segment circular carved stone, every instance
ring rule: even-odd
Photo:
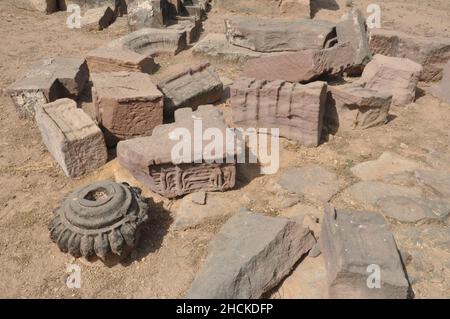
[[[54,217],[49,224],[50,236],[63,252],[68,252],[75,257],[83,256],[87,258],[97,256],[104,261],[111,253],[121,257],[128,251],[135,247],[141,226],[147,221],[148,205],[141,196],[141,191],[126,184],[120,184],[112,182],[99,182],[84,187],[70,194],[54,212]]]

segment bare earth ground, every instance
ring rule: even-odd
[[[47,224],[63,196],[88,182],[101,179],[113,179],[117,163],[112,162],[102,169],[82,179],[72,180],[65,177],[41,142],[39,131],[33,121],[17,119],[11,100],[3,92],[36,60],[55,56],[82,57],[90,50],[127,32],[125,21],[119,21],[109,29],[99,32],[87,32],[67,29],[65,25],[66,13],[62,12],[46,16],[39,13],[23,11],[14,7],[11,0],[1,0],[0,5],[0,86],[2,95],[0,99],[0,184],[2,188],[0,195],[0,297],[15,298],[31,297],[44,298],[171,298],[182,297],[189,287],[205,256],[208,243],[226,219],[220,218],[186,231],[174,231],[171,227],[178,201],[165,201],[154,195],[155,201],[162,204],[153,207],[149,224],[139,249],[126,264],[108,268],[98,263],[90,264],[61,253],[49,238]],[[274,215],[284,214],[277,205],[275,195],[269,190],[276,179],[285,169],[310,163],[316,163],[338,174],[342,190],[358,180],[350,174],[350,167],[361,162],[378,158],[385,150],[391,150],[403,156],[426,163],[437,169],[450,171],[450,106],[426,94],[422,95],[415,104],[392,110],[393,120],[385,126],[364,131],[337,135],[316,149],[300,147],[286,140],[282,140],[281,169],[277,175],[246,178],[250,173],[246,169],[242,172],[237,190],[216,195],[222,197],[224,203],[235,202],[259,212]],[[413,258],[407,269],[416,298],[450,297],[450,243],[420,245],[412,239],[415,226],[390,223],[401,251],[407,251]],[[382,9],[383,27],[402,30],[412,34],[450,37],[449,0],[401,1],[377,0]],[[273,298],[326,297],[323,258],[307,258],[273,295]],[[65,284],[67,266],[70,262],[82,266],[82,288],[77,290],[68,289]],[[212,10],[205,24],[205,32],[222,31],[224,14]],[[333,7],[319,11],[314,18],[336,20],[342,13],[345,1],[337,1],[340,11]],[[178,61],[189,62],[194,60],[188,50],[174,58],[161,58],[162,70]],[[364,209],[346,198],[340,193],[333,198],[332,203],[339,207]],[[237,67],[227,65],[215,65],[222,75],[232,78],[236,77]],[[354,1],[362,10],[373,1]],[[437,225],[441,231],[449,232],[448,225]],[[220,106],[228,114],[229,106],[225,104]],[[304,202],[318,208],[323,209],[319,204]]]

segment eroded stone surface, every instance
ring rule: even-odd
[[[231,0],[214,0],[214,8],[225,10],[241,14],[259,15],[269,17],[285,16],[290,17],[300,17],[311,18],[311,0]]]
[[[444,102],[450,104],[450,61],[449,61],[444,68],[442,79],[439,83],[433,86],[430,91],[435,96],[440,99]]]
[[[58,0],[15,0],[14,5],[19,8],[33,11],[37,11],[45,13],[52,13],[58,10]]]
[[[283,81],[261,81],[250,78],[241,78],[235,82],[231,88],[231,102],[233,109],[233,120],[236,125],[241,125],[251,127],[276,128],[280,128],[280,135],[297,141],[306,146],[318,146],[320,142],[325,107],[326,93],[326,84],[323,82],[316,82],[305,85],[291,83]]]
[[[166,26],[171,16],[171,14],[168,0],[135,0],[129,2],[128,9],[128,24],[131,31],[139,30],[145,28],[160,28]]]
[[[95,8],[87,10],[84,14],[81,20],[81,27],[90,30],[102,30],[106,28],[113,23],[115,18],[115,14],[112,8],[108,6],[102,6],[104,7]]]
[[[75,101],[68,99],[61,99],[52,103],[46,104],[37,108],[36,115],[36,121],[42,136],[43,142],[53,157],[61,167],[66,175],[70,177],[79,177],[95,170],[99,168],[107,162],[107,152],[102,132],[90,117],[82,110],[77,108]]]
[[[206,298],[241,299],[256,299],[262,297],[264,293],[275,287],[292,269],[302,256],[310,250],[316,242],[309,230],[286,218],[270,217],[242,210],[228,221],[222,228],[210,244],[206,260],[187,294],[187,298],[198,299]]]
[[[146,136],[151,135],[153,129],[157,126],[163,124],[163,95],[153,82],[149,75],[143,73],[131,72],[113,72],[109,73],[93,73],[91,77],[93,84],[92,93],[97,121],[104,131],[106,140],[109,146],[115,146],[118,141],[135,137]]]
[[[423,185],[429,187],[433,190],[438,194],[448,199],[450,198],[450,174],[449,172],[433,170],[418,170],[415,174],[418,182]]]
[[[221,112],[213,106],[208,105],[199,107],[195,112],[190,108],[179,109],[175,113],[175,123],[160,126],[154,129],[152,136],[120,142],[117,148],[117,153],[120,164],[129,170],[133,176],[153,191],[166,197],[171,198],[177,197],[201,190],[208,191],[224,191],[234,187],[236,178],[235,156],[242,151],[237,147],[227,148],[225,139],[222,150],[218,149],[212,154],[200,154],[193,146],[190,150],[190,155],[187,159],[185,154],[172,154],[172,150],[180,142],[175,138],[171,138],[177,129],[185,129],[189,131],[192,139],[190,145],[201,142],[204,150],[210,141],[200,141],[194,142],[194,119],[201,119],[203,130],[210,128],[215,128],[223,131],[222,138],[226,137],[225,131],[227,127]],[[228,161],[224,160],[228,157]]]
[[[406,278],[395,240],[382,215],[377,213],[337,210],[329,206],[325,209],[324,222],[322,226],[321,239],[322,252],[325,258],[329,285],[329,294],[331,298],[343,298],[350,299],[354,298],[371,299],[377,298],[398,299],[406,299],[409,294],[409,284]],[[380,271],[380,288],[372,289],[368,286],[368,277],[374,270],[367,270],[375,264]]]

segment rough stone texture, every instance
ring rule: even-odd
[[[362,204],[375,206],[379,200],[388,197],[396,196],[403,197],[411,197],[420,198],[422,194],[421,190],[416,187],[410,187],[394,185],[381,182],[373,181],[363,181],[355,184],[348,188],[345,192],[348,196]]]
[[[310,199],[318,200],[324,202],[328,202],[339,190],[339,183],[336,175],[319,166],[310,165],[303,167],[290,169],[281,176],[278,183],[284,188],[293,193],[305,196]]]
[[[225,10],[241,14],[257,15],[269,17],[283,16],[290,17],[298,17],[311,18],[311,0],[230,0],[213,0],[213,7],[218,9]]]
[[[206,205],[206,203],[207,193],[203,191],[199,191],[201,192],[197,192],[192,195],[192,203],[200,205]]]
[[[96,72],[137,71],[148,73],[152,73],[157,68],[152,56],[162,53],[175,54],[186,48],[186,32],[172,29],[157,29],[147,28],[129,34],[113,41],[88,53],[87,60],[91,72]]]
[[[34,11],[37,11],[45,13],[52,13],[58,10],[58,7],[57,0],[15,0],[13,4],[17,7],[22,9]]]
[[[359,9],[352,9],[351,11],[345,14],[336,26],[336,31],[338,43],[344,43],[349,42],[356,52],[355,56],[354,67],[359,69],[358,73],[361,74],[362,70],[372,57],[369,46],[369,44],[366,21],[364,16]]]
[[[321,236],[322,252],[325,258],[329,284],[329,294],[331,298],[362,299],[406,299],[409,295],[409,284],[406,278],[395,240],[383,217],[377,213],[336,210],[331,207],[327,207],[325,213]],[[381,288],[370,289],[367,284],[369,277],[372,273],[367,270],[370,265],[378,265],[380,269]]]
[[[172,29],[177,30],[180,32],[186,32],[186,40],[188,45],[190,45],[197,41],[200,35],[202,28],[202,21],[195,18],[187,17],[177,17],[176,19],[169,22],[171,24],[166,29]]]
[[[164,108],[165,114],[170,115],[177,109],[185,107],[190,107],[194,109],[198,106],[216,102],[222,98],[223,94],[223,85],[218,74],[212,66],[208,63],[201,63],[174,73],[158,83],[158,86],[164,94]]]
[[[355,60],[355,51],[349,43],[345,43],[328,49],[318,50],[304,50],[304,51],[260,58],[248,61],[244,66],[242,76],[246,77],[255,78],[259,80],[283,80],[291,82],[298,82],[307,83],[325,74],[337,74],[342,72],[352,66]]]
[[[390,57],[377,54],[369,64],[365,68],[361,78],[361,83],[364,83],[366,88],[380,91],[392,94],[393,98],[392,102],[397,105],[406,105],[415,101],[417,83],[422,70],[422,66],[411,60],[402,58]]]
[[[82,110],[77,108],[75,101],[68,99],[61,99],[52,103],[46,104],[37,108],[36,113],[36,121],[42,136],[43,142],[53,157],[61,167],[66,175],[70,177],[79,177],[95,170],[104,165],[107,161],[107,152],[102,132],[90,117]]]
[[[15,105],[18,116],[22,118],[30,118],[34,116],[36,107],[43,104],[54,101],[57,99],[66,97],[76,99],[83,89],[89,78],[89,72],[85,59],[71,58],[53,58],[40,61],[32,65],[24,77],[18,80],[9,87],[8,91]]]
[[[176,129],[185,129],[191,133],[191,145],[202,143],[204,150],[210,141],[196,142],[194,134],[194,120],[202,120],[203,132],[209,128],[215,128],[221,130],[225,139],[227,126],[224,120],[223,115],[218,109],[211,105],[201,106],[195,112],[190,108],[185,108],[175,111],[175,123],[160,126],[155,128],[151,137],[138,138],[118,143],[117,154],[120,164],[131,172],[133,176],[151,190],[168,198],[178,197],[201,190],[208,191],[224,191],[234,187],[236,175],[235,158],[242,151],[238,147],[228,148],[225,140],[223,144],[224,148],[217,150],[213,156],[206,156],[202,153],[196,152],[195,147],[191,147],[191,157],[187,158],[181,154],[171,154],[174,147],[180,143],[176,138],[170,138],[176,133]],[[224,161],[227,157],[235,160]]]
[[[128,5],[128,25],[131,31],[134,31],[145,28],[160,28],[166,26],[171,17],[170,15],[171,13],[169,3],[167,0],[133,0]]]
[[[436,81],[441,79],[443,68],[450,58],[450,39],[441,37],[422,37],[397,31],[381,29],[372,29],[370,37],[370,48],[374,54],[380,54],[394,57],[407,58],[422,65],[423,69],[420,76],[420,81]]]
[[[196,299],[257,299],[280,283],[282,279],[288,275],[294,266],[300,259],[305,254],[314,246],[315,240],[309,230],[288,219],[277,217],[270,217],[250,212],[242,209],[228,221],[222,228],[210,244],[206,260],[187,294],[187,298]]]
[[[423,170],[419,170],[415,174],[418,182],[422,185],[429,187],[441,196],[445,197],[448,201],[450,198],[450,172],[441,171]]]
[[[397,220],[401,222],[412,223],[436,221],[444,221],[450,214],[450,203],[438,200],[402,197],[387,197],[379,201],[378,205],[384,215]]]
[[[310,49],[321,49],[326,48],[328,41],[336,37],[335,28],[331,23],[320,21],[305,19],[288,20],[282,19],[260,19],[253,17],[236,17],[225,20],[226,32],[227,39],[231,44],[260,52],[300,51]]]
[[[151,135],[153,129],[157,126],[163,124],[163,95],[156,87],[149,75],[143,73],[131,72],[114,72],[110,73],[92,73],[92,80],[93,84],[92,93],[97,121],[104,131],[108,146],[115,146],[119,140],[129,139],[135,137],[146,136]]]
[[[253,127],[274,128],[279,128],[281,136],[295,140],[307,146],[318,146],[320,142],[326,98],[326,84],[323,82],[316,82],[305,85],[298,84],[281,81],[274,81],[270,82],[257,80],[249,78],[241,78],[236,81],[231,88],[231,103],[233,110],[233,120],[236,125]]]
[[[391,175],[407,172],[412,172],[425,166],[424,164],[416,161],[404,158],[393,152],[386,151],[376,160],[372,161],[364,162],[355,166],[351,168],[352,173],[360,179],[365,181],[370,180],[384,180]]]
[[[392,95],[382,92],[365,88],[361,86],[353,84],[344,84],[346,85],[328,86],[327,102],[325,116],[325,124],[332,132],[343,131],[348,131],[356,129],[366,129],[387,123],[392,99]]]
[[[83,28],[90,30],[102,30],[106,28],[114,22],[115,16],[114,12],[112,8],[108,6],[102,6],[104,7],[95,8],[87,10],[83,16],[81,20],[82,29]]]
[[[54,212],[54,217],[49,224],[50,236],[63,252],[68,252],[77,258],[82,256],[88,258],[96,256],[107,262],[113,254],[122,257],[131,251],[137,244],[142,227],[148,218],[148,204],[140,195],[140,191],[125,184],[119,184],[111,182],[98,182],[81,188],[70,194]]]
[[[450,104],[450,60],[446,65],[443,72],[442,80],[431,88],[431,94],[445,102],[449,104]]]
[[[252,51],[252,50],[232,45],[228,41],[225,34],[209,33],[201,40],[195,45],[192,51],[194,55],[199,56],[206,57],[209,59],[213,59],[217,61],[222,61],[233,63],[243,63],[251,59],[269,55],[268,53],[264,53]]]

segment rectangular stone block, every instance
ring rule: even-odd
[[[14,3],[15,6],[22,9],[34,11],[38,11],[44,13],[52,13],[58,10],[58,0],[15,0]]]
[[[321,240],[322,252],[325,258],[329,284],[329,294],[331,298],[357,299],[404,299],[408,297],[409,291],[409,284],[406,278],[395,240],[389,228],[381,214],[370,212],[361,212],[337,210],[329,206],[325,211],[321,234]]]
[[[79,177],[95,170],[99,168],[107,162],[107,152],[102,132],[90,117],[82,110],[77,108],[75,101],[65,98],[38,107],[36,111],[36,121],[42,136],[43,143],[44,143],[53,157],[58,163],[68,177]]]
[[[95,8],[87,10],[83,16],[81,20],[81,24],[82,28],[89,30],[96,31],[102,30],[106,28],[113,23],[115,18],[115,14],[112,8],[108,6],[102,6],[104,7]]]
[[[107,144],[112,147],[116,145],[118,141],[135,137],[146,136],[151,135],[152,130],[157,126],[163,124],[163,96],[151,79],[149,75],[143,73],[131,72],[114,72],[110,73],[96,73],[92,74],[92,80],[93,84],[92,93],[95,110],[98,123],[104,131]]]
[[[387,123],[392,99],[391,94],[365,88],[356,84],[345,84],[343,85],[328,86],[327,104],[324,121],[329,130],[334,133],[339,130],[346,131],[357,129],[366,129]]]
[[[316,82],[304,85],[282,81],[262,81],[249,78],[241,78],[235,82],[231,88],[231,103],[233,111],[233,121],[237,126],[269,128],[280,128],[280,136],[295,140],[306,146],[318,146],[321,139],[322,126],[326,100],[326,90],[327,86],[325,82]]]
[[[211,242],[208,248],[208,255],[200,271],[197,275],[186,297],[192,299],[258,299],[280,283],[292,270],[296,264],[315,244],[315,240],[309,229],[304,228],[295,222],[286,218],[267,216],[242,209],[239,213],[230,218]]]
[[[213,0],[213,7],[219,9],[229,11],[240,14],[256,15],[266,17],[279,17],[281,16],[286,17],[307,18],[311,18],[311,0]]]

